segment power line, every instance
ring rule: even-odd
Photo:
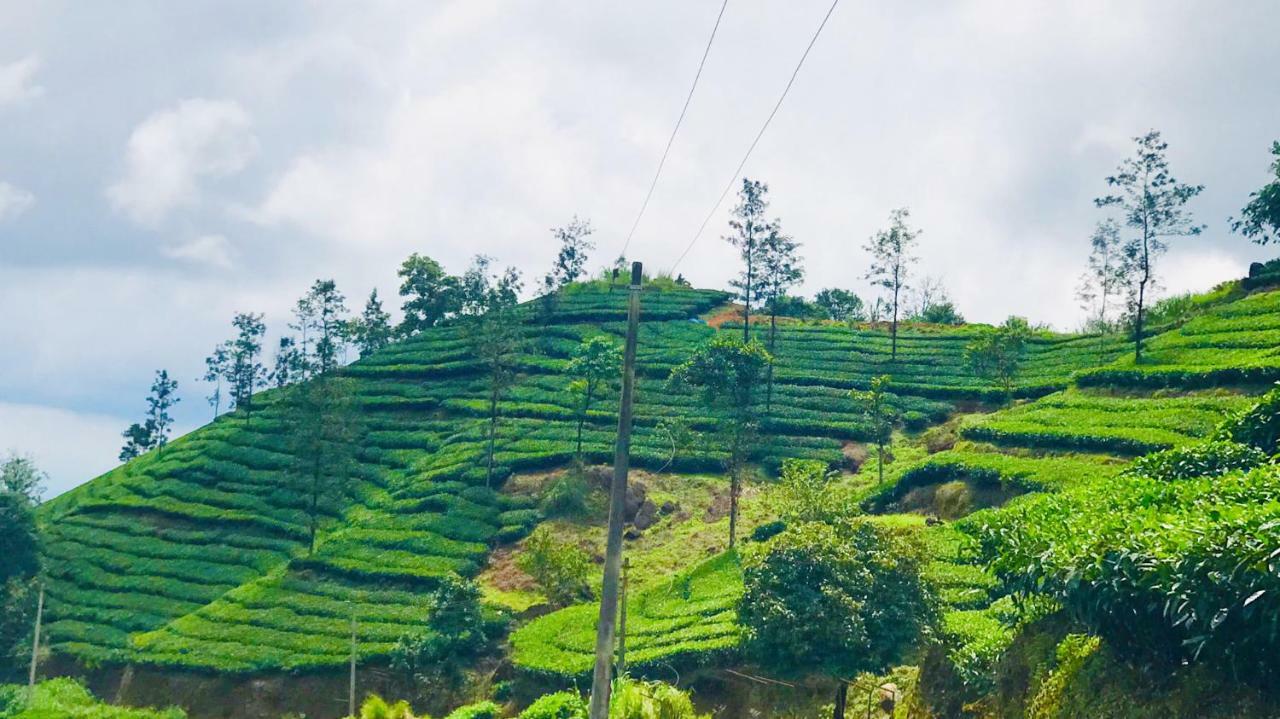
[[[700,237],[740,175],[743,168],[787,96],[801,68],[840,0],[834,0],[807,46],[777,102],[768,116],[714,205],[687,246],[670,269],[671,273],[680,264]]]
[[[696,74],[676,123],[669,138],[650,186],[635,220],[623,246],[619,256],[624,257],[652,196],[675,138],[688,109],[704,67],[715,36],[729,0],[723,0],[723,2],[700,61]]]

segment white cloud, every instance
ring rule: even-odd
[[[8,64],[0,64],[0,109],[9,106],[22,104],[41,96],[44,92],[44,87],[34,83],[34,76],[40,66],[40,59],[34,55]]]
[[[195,264],[202,264],[227,269],[231,268],[233,264],[234,249],[230,242],[223,235],[211,234],[201,236],[187,242],[162,248],[161,253],[168,257]]]
[[[29,456],[51,477],[44,496],[51,497],[66,491],[114,467],[121,442],[120,432],[127,423],[124,419],[106,415],[72,411],[55,407],[16,403],[0,402],[0,453],[13,452]]]
[[[35,201],[35,196],[28,191],[0,180],[0,222],[17,217],[26,211]]]
[[[196,98],[183,101],[173,108],[154,113],[135,128],[127,142],[125,175],[107,189],[107,194],[114,207],[142,225],[157,226],[174,208],[197,204],[200,198],[202,179],[224,177],[240,172],[258,151],[258,144],[248,112],[236,102]]]

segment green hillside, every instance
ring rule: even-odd
[[[496,547],[510,547],[544,519],[533,495],[502,490],[507,477],[566,466],[574,458],[575,410],[564,371],[577,345],[594,334],[622,335],[626,293],[590,284],[564,294],[550,319],[533,304],[523,305],[521,331],[526,339],[515,383],[500,403],[495,486],[487,486],[484,462],[487,386],[461,326],[445,325],[393,345],[338,371],[353,383],[362,426],[352,492],[326,505],[315,551],[309,552],[306,501],[287,477],[294,462],[284,437],[291,420],[280,390],[263,392],[252,415],[233,413],[125,465],[44,506],[48,564],[47,636],[54,653],[89,664],[129,664],[233,673],[334,669],[347,663],[354,615],[360,662],[384,662],[399,638],[423,629],[432,609],[430,595],[443,577],[477,577]],[[1220,301],[1189,321],[1149,340],[1149,363],[1134,367],[1122,338],[1037,333],[1030,339],[1014,395],[1023,399],[995,413],[956,417],[985,400],[992,409],[1005,393],[969,369],[963,350],[981,328],[904,327],[894,361],[885,328],[791,321],[780,325],[773,402],[751,459],[769,473],[787,458],[810,458],[838,467],[878,521],[914,530],[931,551],[925,574],[944,605],[939,641],[958,676],[980,684],[1021,622],[1007,582],[990,568],[979,541],[982,520],[1028,504],[1020,499],[954,523],[926,523],[924,514],[938,511],[940,486],[964,485],[962,515],[1025,493],[1068,494],[1079,486],[1107,486],[1135,455],[1201,442],[1228,417],[1248,407],[1280,361],[1280,292]],[[694,398],[665,385],[670,370],[717,331],[698,319],[726,303],[724,292],[652,288],[643,295],[632,464],[653,470],[719,472],[724,457],[710,432],[674,457],[658,423],[677,416],[702,431],[716,426]],[[737,554],[719,554],[646,586],[631,598],[630,664],[639,673],[739,662],[736,605],[743,588]],[[529,676],[566,682],[590,668],[596,606],[589,603],[566,608],[514,628],[511,660]],[[898,433],[887,485],[867,484],[873,461],[850,475],[849,444],[868,440],[872,430],[847,395],[882,373],[893,375],[891,404],[913,423],[913,433]],[[613,400],[592,411],[583,441],[588,463],[605,463],[613,457]],[[955,435],[945,447],[928,449],[918,427],[942,425]]]

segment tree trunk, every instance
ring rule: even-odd
[[[590,383],[588,383],[583,405],[578,420],[576,442],[576,455],[580,460],[582,453],[582,441],[584,425],[589,407],[592,399],[593,389]]]
[[[487,449],[487,469],[486,486],[491,488],[494,471],[494,459],[496,435],[497,407],[498,395],[495,379],[495,385],[491,392],[490,405],[490,416]]]
[[[309,549],[308,554],[314,554],[315,540],[317,529],[318,504],[320,488],[320,462],[318,452],[313,458],[313,470],[310,507],[309,516]]]
[[[895,285],[893,296],[892,318],[891,325],[891,361],[896,361],[896,350],[897,342],[899,295],[900,287]]]
[[[877,444],[878,450],[878,485],[883,487],[884,479],[884,459],[885,453],[883,440]]]
[[[834,706],[833,719],[845,719],[846,714],[847,694],[847,684],[840,680],[837,687]]]
[[[769,347],[768,348],[771,358],[774,352],[776,339],[776,298],[771,308],[770,321]],[[767,382],[766,405],[766,414],[771,414],[771,405],[774,371],[773,362],[771,361],[768,367]]]
[[[729,549],[732,550],[736,545],[736,536],[738,512],[738,505],[740,489],[740,468],[737,465],[731,473],[730,519],[729,532]],[[735,465],[740,463],[735,461]]]
[[[1139,292],[1137,310],[1135,321],[1135,364],[1140,364],[1142,359],[1144,316],[1145,288],[1148,281],[1146,275],[1139,283]]]

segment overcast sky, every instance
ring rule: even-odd
[[[597,227],[595,267],[619,251],[677,115],[719,7],[717,0],[644,2],[110,2],[0,0],[0,448],[31,454],[50,472],[55,494],[114,466],[122,428],[139,418],[154,369],[167,367],[181,383],[180,430],[208,421],[200,365],[238,310],[265,312],[269,326],[283,328],[291,302],[317,277],[334,277],[356,307],[374,286],[395,305],[396,266],[411,251],[425,252],[458,273],[477,252],[540,276],[556,252],[548,230],[579,214]],[[866,294],[864,242],[897,206],[909,206],[923,233],[921,272],[940,276],[969,319],[995,322],[1014,312],[1069,330],[1080,322],[1073,292],[1098,212],[1091,202],[1139,132],[1161,129],[1178,179],[1207,186],[1191,208],[1208,229],[1203,237],[1176,242],[1161,267],[1168,292],[1206,288],[1269,254],[1228,233],[1225,221],[1265,179],[1270,141],[1280,138],[1280,5],[1274,2],[862,2],[842,1],[745,173],[770,183],[773,212],[803,245],[809,275],[803,291],[842,285]],[[731,0],[687,118],[629,254],[653,269],[669,268],[710,208],[781,90],[829,1]],[[679,268],[696,286],[723,287],[734,270],[734,253],[722,240],[730,201]]]

